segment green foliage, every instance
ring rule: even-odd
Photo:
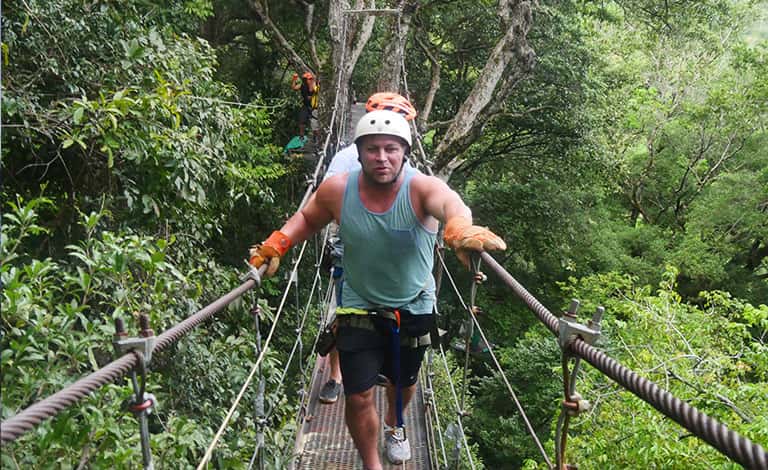
[[[442,455],[439,455],[439,465],[448,466],[463,469],[475,468],[480,469],[486,468],[478,443],[473,442],[473,434],[468,426],[472,419],[462,418],[462,424],[464,431],[463,439],[458,421],[454,418],[458,409],[463,406],[463,411],[471,415],[475,409],[475,397],[469,383],[465,381],[463,367],[459,366],[455,357],[448,353],[443,356],[436,352],[428,351],[425,360],[425,367],[433,373],[432,383],[435,394],[436,413],[441,421],[441,430],[446,452],[447,462],[443,461]],[[468,443],[473,465],[469,463],[464,442],[464,437]]]
[[[9,417],[25,406],[62,388],[81,376],[92,372],[111,359],[109,339],[114,332],[112,317],[151,311],[155,326],[163,327],[178,320],[187,305],[181,300],[189,295],[185,288],[187,280],[166,258],[167,242],[134,235],[122,235],[96,231],[102,214],[93,213],[81,219],[87,236],[81,243],[68,248],[70,257],[57,261],[51,259],[37,260],[23,252],[5,253],[0,273],[4,287],[3,298],[2,349],[3,418]],[[39,428],[8,448],[7,458],[21,466],[39,466],[44,462],[73,467],[80,458],[88,459],[92,451],[93,464],[138,461],[135,433],[128,433],[131,418],[120,412],[112,412],[114,405],[127,396],[125,387],[111,386]],[[20,198],[11,208],[3,226],[3,246],[21,246],[21,240],[38,232],[34,208],[50,202],[44,199],[34,200],[26,205]]]
[[[46,179],[49,193],[69,195],[59,201],[61,213],[57,218],[56,233],[68,232],[78,209],[88,211],[102,207],[112,213],[115,221],[135,227],[139,226],[151,233],[179,231],[204,242],[219,233],[240,199],[252,205],[271,200],[272,192],[268,185],[286,172],[284,167],[273,160],[278,148],[271,145],[270,114],[256,102],[235,108],[225,100],[236,100],[235,89],[212,79],[216,65],[212,49],[204,42],[187,36],[171,27],[185,24],[192,9],[202,15],[206,2],[186,2],[145,13],[140,2],[128,5],[120,14],[104,4],[88,10],[72,25],[73,17],[68,16],[69,6],[31,2],[6,20],[10,23],[8,42],[11,60],[3,79],[6,90],[3,112],[4,122],[19,124],[3,135],[6,157],[3,164],[18,192],[29,195],[37,191],[35,180]],[[51,59],[45,45],[52,40],[58,45],[58,53]],[[175,15],[186,17],[178,23],[165,23]],[[103,37],[114,38],[105,44]]]
[[[513,346],[493,349],[538,438],[545,445],[548,455],[552,455],[552,446],[546,443],[550,438],[550,419],[558,409],[558,399],[562,394],[562,381],[555,367],[559,358],[559,350],[551,335],[536,329],[530,331]],[[494,373],[478,379],[474,389],[476,402],[469,426],[480,445],[486,464],[491,468],[521,468],[524,460],[543,461],[540,453],[523,420],[508,390],[496,371]]]
[[[537,55],[537,66],[468,150],[451,183],[462,190],[478,221],[503,235],[510,247],[501,261],[547,305],[575,295],[590,309],[600,303],[608,308],[602,346],[622,362],[670,388],[676,394],[765,445],[766,342],[768,283],[768,169],[765,103],[768,98],[768,54],[759,13],[765,2],[746,0],[658,2],[639,0],[596,2],[562,0],[538,4],[529,38]],[[155,330],[162,331],[238,282],[229,265],[240,266],[247,246],[274,228],[293,207],[304,166],[279,160],[277,142],[292,133],[294,118],[282,104],[289,95],[284,54],[241,0],[177,0],[160,4],[131,0],[118,3],[26,0],[3,15],[2,165],[5,187],[0,274],[4,284],[1,350],[4,418],[111,360],[112,317],[150,312]],[[253,334],[244,299],[154,361],[149,387],[161,403],[152,421],[156,465],[174,468],[196,464],[255,359]],[[578,389],[595,403],[594,411],[577,419],[569,439],[569,459],[585,467],[730,467],[728,461],[587,367]],[[429,88],[431,61],[413,38],[427,39],[441,66],[441,86],[435,98],[426,143],[437,141],[474,83],[502,27],[492,1],[423,2],[413,19],[406,60],[410,90],[418,106]],[[2,467],[136,467],[140,458],[135,420],[117,408],[130,392],[126,384],[112,384],[3,450]],[[556,343],[500,283],[490,283],[478,295],[484,327],[547,450],[561,392]],[[477,468],[542,467],[541,459],[497,375],[476,361],[469,385],[466,426]],[[291,384],[286,395],[268,392],[267,460],[277,469],[285,466],[295,428]],[[240,467],[251,457],[254,419],[241,408],[213,459],[220,468]],[[381,18],[353,76],[358,98],[373,90],[390,22]],[[270,12],[300,55],[311,56],[301,9],[288,2],[271,2]],[[262,365],[268,391],[276,389],[282,352],[292,344],[295,325],[289,318],[277,326],[278,337]],[[462,384],[462,370],[449,358],[449,371],[435,375],[441,417],[455,414],[445,374]],[[318,58],[329,57],[328,23],[315,16]],[[452,298],[440,310],[455,318],[460,312]],[[279,280],[270,280],[262,292],[276,296]]]
[[[664,280],[655,292],[648,286],[637,286],[631,278],[614,274],[591,276],[571,283],[563,288],[569,294],[584,301],[582,309],[590,310],[598,304],[605,305],[607,313],[603,323],[601,345],[617,361],[656,383],[684,401],[726,424],[732,429],[764,445],[768,442],[765,417],[768,411],[762,398],[768,386],[765,369],[768,359],[768,348],[765,342],[768,309],[765,305],[755,306],[736,300],[721,292],[706,292],[701,294],[708,302],[701,308],[682,301],[675,284],[676,270],[670,269],[662,275]],[[643,467],[688,468],[704,465],[715,468],[732,468],[734,464],[714,450],[593,369],[585,367],[577,390],[593,403],[593,409],[575,420],[569,440],[569,460],[587,468],[618,468],[628,465]]]

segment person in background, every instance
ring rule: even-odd
[[[299,135],[306,143],[305,130],[309,124],[315,138],[320,130],[316,118],[313,114],[318,105],[319,86],[315,77],[311,72],[308,71],[303,73],[300,80],[297,73],[293,73],[291,85],[292,89],[296,91],[300,91],[302,99],[302,106],[299,115]]]

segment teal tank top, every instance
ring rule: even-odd
[[[358,180],[360,170],[350,172],[345,189],[341,212],[340,235],[344,245],[343,265],[345,278],[342,291],[342,306],[369,309],[381,306],[406,310],[415,315],[432,313],[435,297],[435,282],[432,275],[433,251],[437,233],[426,229],[415,215],[410,198],[410,182],[417,170],[406,166],[404,181],[391,207],[383,213],[372,212],[365,207],[360,199]]]

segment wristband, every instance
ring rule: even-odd
[[[265,241],[262,245],[270,247],[276,250],[281,257],[290,249],[292,243],[288,236],[283,233],[279,231],[274,231]]]

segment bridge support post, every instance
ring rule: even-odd
[[[138,366],[131,371],[131,380],[135,396],[123,405],[136,416],[139,423],[142,454],[142,464],[144,470],[154,470],[152,459],[148,417],[157,404],[156,396],[146,392],[146,378],[156,340],[154,332],[150,327],[148,314],[141,314],[139,319],[141,329],[139,337],[131,338],[127,337],[122,319],[118,318],[115,321],[115,328],[116,332],[113,341],[113,345],[117,354],[121,356],[129,352],[133,352],[139,357]],[[140,384],[137,375],[137,367],[141,375],[141,382]]]
[[[576,390],[576,382],[580,366],[581,359],[572,355],[570,351],[571,344],[578,338],[592,345],[600,335],[600,324],[604,311],[604,307],[598,307],[594,315],[587,325],[582,324],[577,321],[577,314],[580,301],[573,299],[568,310],[558,320],[558,341],[562,354],[562,363],[564,394],[561,411],[556,428],[555,440],[556,466],[557,470],[572,470],[578,466],[565,464],[565,459],[567,444],[567,434],[570,418],[591,408],[589,400],[584,400]],[[572,370],[570,366],[570,360],[574,359]]]

